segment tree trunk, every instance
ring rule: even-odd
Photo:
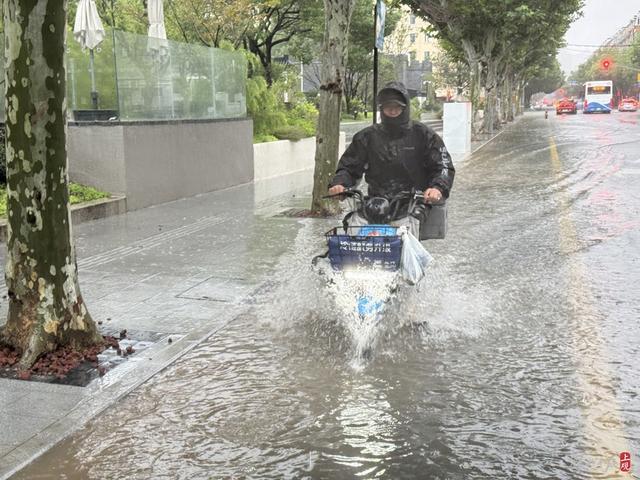
[[[77,348],[102,341],[85,305],[78,284],[76,263],[71,231],[66,148],[66,90],[64,59],[66,24],[66,0],[4,0],[6,106],[7,208],[8,212],[6,281],[9,299],[9,313],[2,340],[22,351],[19,368],[30,368],[40,355],[63,345],[70,345]]]
[[[488,62],[487,69],[487,74],[485,78],[485,89],[486,93],[485,102],[485,108],[482,128],[482,132],[486,133],[493,134],[498,116],[497,93],[497,62],[491,60]]]
[[[516,115],[519,116],[523,114],[524,110],[525,94],[524,96],[525,86],[525,82],[521,78],[516,81],[517,86],[516,91]]]
[[[324,0],[325,14],[325,27],[322,53],[318,127],[317,126],[314,180],[314,184],[311,209],[314,214],[328,215],[336,213],[338,209],[335,200],[321,199],[327,192],[328,184],[335,171],[339,150],[339,134],[341,103],[343,91],[343,83],[347,53],[347,44],[350,20],[355,4],[355,0]]]
[[[502,104],[503,108],[502,113],[502,117],[503,121],[507,123],[513,121],[513,102],[511,86],[511,74],[507,71],[504,76],[502,92]]]
[[[472,133],[474,136],[478,133],[476,127],[477,123],[476,118],[478,114],[478,106],[480,99],[480,92],[482,72],[482,66],[477,51],[471,42],[467,40],[461,40],[467,63],[471,71],[470,76],[469,96],[472,107]]]
[[[514,77],[510,74],[507,79],[507,91],[508,105],[507,116],[506,121],[510,122],[514,121],[515,117],[516,100],[514,93],[513,87],[514,83]]]

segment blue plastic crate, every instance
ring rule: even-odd
[[[385,225],[378,225],[372,224],[359,227],[358,235],[369,236],[397,236],[397,227],[393,226]]]

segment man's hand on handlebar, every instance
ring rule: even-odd
[[[442,198],[442,194],[440,190],[437,188],[429,188],[424,191],[424,192],[423,196],[426,203],[435,203],[439,202]]]
[[[329,195],[337,195],[344,192],[346,190],[344,186],[342,185],[335,185],[331,187],[330,187],[328,191]]]

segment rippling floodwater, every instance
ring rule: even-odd
[[[280,259],[266,288],[245,314],[19,474],[17,478],[372,478],[478,478],[638,478],[640,442],[639,358],[640,328],[639,209],[640,134],[633,117],[612,116],[567,117],[559,119],[525,118],[459,168],[451,204],[448,241],[426,243],[436,261],[422,290],[405,293],[395,313],[390,312],[380,330],[372,360],[354,365],[354,346],[331,298],[309,266],[309,253],[326,224],[310,220],[301,223],[295,247]],[[632,452],[632,474],[619,477],[618,453]]]

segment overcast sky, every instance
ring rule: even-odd
[[[640,0],[586,0],[583,10],[583,16],[573,23],[565,36],[565,40],[568,46],[560,50],[558,58],[562,69],[567,76],[589,57],[597,48],[571,46],[575,45],[600,45],[622,27],[626,25],[634,16],[640,12]]]

